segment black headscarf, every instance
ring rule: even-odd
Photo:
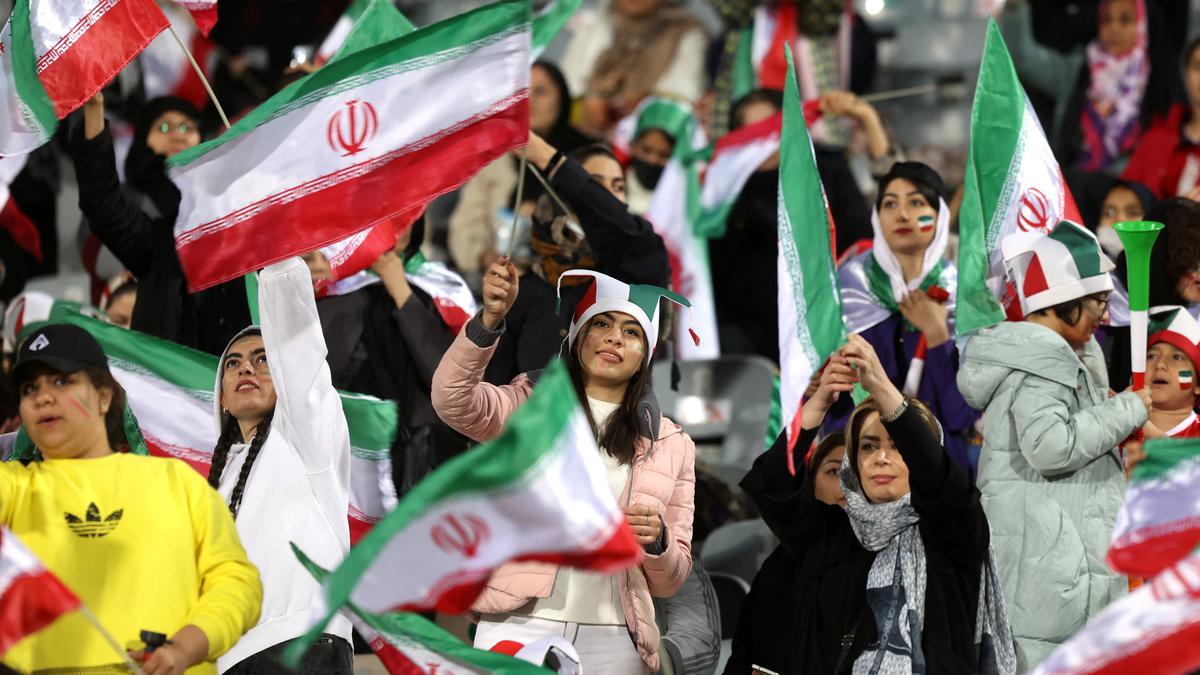
[[[149,100],[139,112],[135,122],[134,136],[125,164],[125,179],[127,184],[150,197],[156,204],[161,212],[166,212],[164,205],[159,203],[165,177],[164,156],[156,154],[147,144],[147,138],[156,120],[166,112],[175,111],[182,113],[198,124],[200,119],[199,111],[188,101],[174,96],[165,96]]]
[[[559,93],[559,110],[552,128],[544,137],[547,142],[561,152],[566,154],[580,147],[593,143],[593,140],[570,125],[570,117],[572,102],[572,97],[565,78],[561,71],[554,64],[540,59],[533,64],[533,68],[540,68],[550,79]]]
[[[917,190],[933,208],[937,209],[940,202],[945,196],[945,189],[943,180],[937,172],[924,163],[908,161],[894,163],[887,173],[879,179],[875,206],[877,210],[881,205],[886,188],[894,179],[904,179],[912,183]]]

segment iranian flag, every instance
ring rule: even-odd
[[[1200,542],[1200,502],[1196,499],[1200,491],[1200,438],[1157,439],[1146,444],[1147,457],[1134,470],[1122,508],[1118,514],[1107,559],[1108,564],[1114,569],[1128,575],[1150,577],[1189,554]]]
[[[316,61],[320,64],[394,39],[415,31],[415,26],[394,5],[391,0],[354,0],[318,49]]]
[[[1034,675],[1172,675],[1193,672],[1200,667],[1200,550],[1163,571],[1153,579],[1118,601],[1111,604],[1089,622],[1086,627],[1059,647],[1034,671]]]
[[[207,93],[202,80],[191,65],[187,56],[169,32],[163,32],[149,44],[137,58],[147,99],[170,95],[187,100],[199,109],[203,109],[207,104]],[[217,61],[217,54],[214,43],[206,37],[207,31],[199,30],[182,4],[166,4],[163,8],[175,32],[188,47],[203,71],[208,75],[213,74]],[[212,11],[215,15],[215,2]]]
[[[176,247],[191,290],[198,291],[285,258],[325,246],[416,208],[462,184],[489,162],[525,142],[528,133],[529,3],[523,0],[503,0],[374,47],[339,58],[279,92],[216,139],[170,158],[170,175],[183,194],[175,230]],[[449,82],[455,83],[456,96],[440,95]]]
[[[213,416],[213,394],[218,357],[110,324],[74,303],[56,301],[44,294],[30,291],[15,299],[6,313],[5,327],[12,325],[16,335],[5,336],[16,344],[19,335],[48,320],[81,326],[101,343],[113,375],[126,391],[129,406],[149,455],[182,459],[204,476],[208,475],[217,436]],[[396,433],[397,417],[395,403],[364,395],[340,392],[349,429],[351,446],[350,532],[352,541],[358,541],[396,502],[391,474],[390,449]],[[13,456],[31,458],[32,446],[21,431]]]
[[[549,0],[536,15],[533,20],[532,37],[531,62],[539,57],[554,39],[581,5],[582,0]]]
[[[418,614],[408,613],[371,614],[349,603],[342,614],[350,619],[355,629],[369,645],[389,673],[393,675],[545,675],[547,671],[534,665],[502,654],[476,649]],[[324,582],[330,574],[293,546],[293,551],[302,565],[320,582]]]
[[[833,248],[833,225],[808,132],[794,75],[786,78],[780,154],[778,217],[778,319],[780,362],[780,404],[790,452],[794,449],[800,430],[802,395],[812,376],[846,339]],[[791,48],[786,53],[791,74]]]
[[[45,567],[29,549],[6,527],[0,527],[0,655],[27,636],[46,628],[64,614],[78,609],[81,605],[79,598]]]
[[[179,5],[188,10],[195,24],[203,36],[208,36],[218,19],[218,0],[173,0]]]
[[[712,156],[703,178],[703,188],[700,198],[700,211],[696,225],[696,232],[711,239],[724,236],[728,214],[748,180],[755,171],[774,154],[779,151],[783,117],[781,112],[762,121],[736,129],[718,140],[715,145]]]
[[[495,569],[508,561],[542,561],[610,574],[639,563],[643,554],[611,492],[597,445],[564,366],[557,360],[546,369],[530,398],[512,415],[500,436],[446,462],[407,494],[399,504],[358,543],[324,585],[327,616],[310,629],[310,638],[320,633],[330,615],[348,602],[369,613],[435,610],[453,614],[468,611]]]
[[[15,0],[11,16],[0,34],[0,150],[0,156],[27,153],[43,144],[53,135],[58,122],[93,96],[169,24],[153,0]]]
[[[1045,231],[1063,219],[1083,222],[1034,111],[1020,83],[1008,51],[995,21],[989,20],[971,118],[970,142],[959,222],[958,283],[956,313],[957,330],[961,335],[1001,322],[1006,314],[999,298],[1006,295],[1000,241],[1013,232]]]

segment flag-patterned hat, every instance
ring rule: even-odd
[[[1047,233],[1037,232],[1022,232],[1006,236],[1001,244],[1005,265],[1018,293],[1024,315],[1089,295],[1114,290],[1110,274],[1114,265],[1103,253],[1094,234],[1074,222],[1063,220]]]
[[[1150,310],[1152,316],[1149,327],[1148,347],[1164,341],[1184,352],[1192,362],[1194,368],[1200,368],[1200,323],[1185,308],[1172,306],[1173,307],[1157,307]]]
[[[567,271],[560,275],[558,283],[558,299],[561,303],[561,287],[565,277],[576,276],[593,277],[592,281],[576,308],[572,318],[568,335],[568,345],[573,347],[575,340],[581,329],[592,317],[605,312],[622,312],[633,316],[643,328],[648,343],[646,357],[648,363],[653,354],[659,334],[660,300],[665,299],[690,310],[692,304],[681,295],[656,286],[640,284],[631,285],[596,271],[576,269]],[[699,338],[694,331],[689,330],[695,343],[699,346]]]

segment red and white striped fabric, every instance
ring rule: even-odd
[[[196,25],[203,36],[207,37],[218,19],[218,0],[175,0],[175,2],[189,11]]]
[[[25,637],[46,628],[64,614],[78,609],[81,603],[78,597],[47,569],[25,545],[6,527],[0,527],[0,656]]]
[[[138,57],[147,99],[170,95],[185,99],[201,110],[207,104],[207,94],[202,81],[185,54],[170,34],[164,32],[154,39]],[[187,45],[206,76],[212,76],[217,60],[217,54],[212,41],[207,38],[204,29],[197,30],[197,26],[179,6],[165,5],[164,9],[176,34]],[[213,2],[212,14],[217,11]]]

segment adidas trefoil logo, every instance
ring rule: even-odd
[[[69,528],[78,536],[82,538],[98,538],[103,537],[112,532],[120,523],[123,513],[123,509],[118,509],[102,519],[99,508],[93,503],[89,503],[83,519],[66,511],[63,515]]]

